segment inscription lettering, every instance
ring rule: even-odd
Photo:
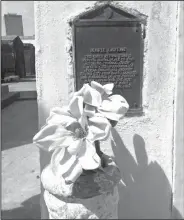
[[[126,52],[126,48],[124,47],[118,47],[116,48],[92,48],[90,49],[90,53],[114,53],[115,52],[116,53],[121,52],[119,53],[124,52]]]
[[[126,51],[128,51],[126,47],[118,47],[116,48],[91,48],[89,52],[91,53],[85,55],[82,59],[83,66],[82,70],[83,71],[79,73],[80,75],[81,84],[86,83],[90,83],[92,80],[97,81],[102,84],[106,84],[110,82],[114,83],[116,89],[131,89],[132,87],[132,83],[137,74],[136,70],[134,68],[135,59],[133,58],[131,54]]]

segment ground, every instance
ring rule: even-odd
[[[37,100],[28,100],[26,101],[17,101],[2,110],[2,115],[1,119],[2,123],[1,141],[2,155],[2,211],[1,215],[3,219],[26,219],[40,219],[40,207],[39,203],[40,195],[39,151],[37,147],[32,144],[32,139],[38,128]]]

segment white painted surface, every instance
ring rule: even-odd
[[[123,10],[132,10],[132,14],[137,11],[147,16],[146,35],[144,53],[143,84],[143,105],[145,116],[138,117],[126,118],[117,126],[121,139],[114,133],[117,146],[115,155],[121,171],[126,187],[122,185],[119,190],[120,197],[119,210],[119,218],[169,218],[171,215],[171,202],[173,155],[173,120],[174,108],[173,101],[175,88],[176,74],[175,66],[176,61],[177,13],[177,6],[178,2],[151,1],[147,2],[135,1],[117,1],[113,4],[118,4]],[[39,112],[39,125],[43,125],[51,107],[56,105],[61,106],[68,103],[68,100],[73,91],[73,76],[72,63],[68,52],[71,45],[71,41],[70,29],[67,21],[73,17],[83,12],[93,6],[97,2],[91,1],[38,2],[35,2],[35,18],[36,32],[35,34],[37,85]],[[102,143],[102,147],[107,145]],[[124,144],[120,141],[123,140]]]
[[[15,13],[18,15],[22,15],[23,29],[24,36],[33,36],[34,34],[34,1],[2,1],[1,4],[1,36],[6,36],[6,31],[5,24],[4,15],[10,13]]]
[[[179,215],[175,208],[172,213],[175,219],[179,219],[184,218],[184,2],[180,1],[178,9],[179,13],[178,19],[179,21],[178,31],[177,52],[177,61],[176,65],[177,75],[176,101],[175,116],[175,128],[174,151],[174,171],[173,175],[174,179],[173,188],[174,188],[173,193],[173,203],[175,206],[180,212],[180,214]]]

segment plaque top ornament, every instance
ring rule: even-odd
[[[112,95],[112,92],[114,85],[113,83],[102,85],[92,80],[91,85],[85,83],[82,88],[75,93],[68,106],[60,107],[55,107],[51,109],[50,114],[46,121],[46,123],[36,135],[34,136],[33,141],[38,147],[49,152],[52,152],[50,164],[53,174],[60,177],[62,176],[66,183],[74,183],[82,173],[92,170],[103,170],[103,154],[99,149],[99,141],[107,139],[110,134],[111,128],[117,124],[120,119],[122,119],[128,110],[129,106],[126,100],[120,95]]]
[[[110,4],[106,4],[101,6],[100,6],[97,8],[87,12],[85,12],[79,15],[74,21],[74,22],[80,20],[104,20],[102,19],[109,20],[114,20],[118,19],[125,20],[135,20],[139,19],[135,16],[127,12],[122,10],[122,9],[115,7]]]

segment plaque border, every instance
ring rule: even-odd
[[[137,108],[133,108],[129,109],[125,116],[127,117],[142,116],[144,115],[142,103],[142,98],[143,78],[143,72],[144,52],[144,39],[145,37],[143,32],[145,28],[142,28],[142,25],[144,25],[144,20],[138,18],[134,19],[126,19],[124,18],[120,20],[120,19],[113,20],[105,19],[92,20],[86,19],[78,19],[80,18],[76,19],[72,22],[72,32],[73,52],[73,63],[74,83],[74,91],[77,91],[77,83],[76,64],[76,28],[79,27],[88,27],[94,26],[92,27],[105,26],[111,26],[130,27],[135,27],[133,26],[139,27],[141,32],[140,43],[140,61],[139,59],[140,65],[140,103],[139,103],[141,107]]]

